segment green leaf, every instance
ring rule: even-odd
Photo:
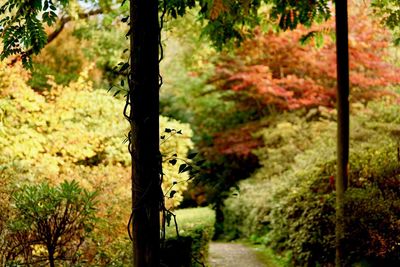
[[[121,68],[120,67],[119,73],[121,73],[127,69],[128,69],[130,65],[128,63],[124,63]]]
[[[201,160],[197,162],[196,161],[196,166],[200,166],[204,164],[206,161],[207,160]]]
[[[170,226],[171,219],[172,215],[169,213],[167,213],[166,216],[166,220],[167,226]]]
[[[181,172],[187,172],[192,170],[194,168],[190,165],[189,165]]]
[[[38,10],[42,10],[42,1],[40,0],[34,0],[32,4],[33,7]]]
[[[128,21],[129,17],[130,16],[127,16],[123,18],[122,17],[121,22],[125,22],[124,23]]]
[[[187,158],[190,159],[196,158],[195,157],[199,154],[196,152],[192,153],[190,153]]]
[[[188,164],[181,164],[179,168],[179,169],[178,173],[182,173],[185,169],[187,165]]]

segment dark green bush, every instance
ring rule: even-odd
[[[177,267],[202,266],[207,263],[208,249],[208,245],[211,240],[212,232],[210,227],[201,227],[201,226],[193,230],[183,236],[171,238],[168,238],[163,245],[161,252],[162,252],[161,259],[162,266]]]

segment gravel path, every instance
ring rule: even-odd
[[[258,260],[253,250],[241,244],[231,243],[225,243],[213,242],[210,244],[209,257],[209,261],[210,267],[267,267]]]

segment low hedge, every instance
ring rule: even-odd
[[[176,215],[179,232],[179,236],[177,235],[173,220],[166,230],[166,239],[162,247],[161,256],[161,266],[176,267],[190,267],[205,266],[207,263],[209,243],[213,235],[214,228],[213,227],[215,219],[214,211],[208,208],[194,208],[190,209],[176,210]]]

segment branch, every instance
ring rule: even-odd
[[[73,20],[73,18],[71,17],[62,17],[56,28],[53,32],[48,35],[47,42],[46,46],[47,45],[53,41],[62,31],[67,23]],[[99,8],[99,9],[92,10],[86,13],[82,13],[78,14],[78,18],[80,19],[84,19],[97,15],[104,13],[103,9]],[[14,58],[13,58],[9,64],[9,66],[12,66],[22,58],[18,56]],[[34,50],[30,49],[25,52],[26,57],[27,56],[31,56],[33,53],[33,51]]]

